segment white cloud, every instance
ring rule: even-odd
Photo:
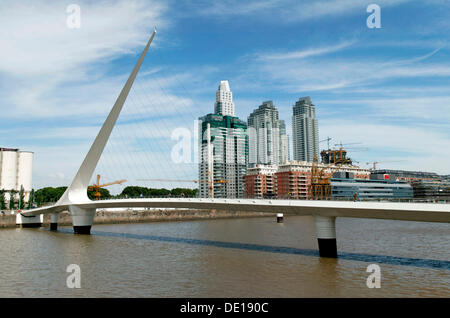
[[[350,46],[354,42],[344,42],[339,44],[331,46],[316,48],[311,48],[303,50],[296,51],[284,53],[275,53],[269,54],[265,53],[257,55],[257,58],[261,60],[282,60],[297,59],[301,59],[314,56],[323,55],[333,52],[335,52]]]
[[[445,78],[450,76],[450,64],[446,62],[439,63],[427,61],[427,65],[421,63],[437,52],[434,51],[424,56],[407,60],[393,60],[387,61],[371,58],[357,59],[324,57],[319,59],[314,58],[313,55],[299,59],[289,58],[298,52],[285,53],[279,54],[280,58],[276,60],[266,59],[259,59],[250,64],[248,74],[258,74],[261,79],[267,79],[271,83],[266,83],[260,87],[271,85],[288,92],[318,91],[375,85],[381,85],[385,81],[397,78],[411,78],[440,77]],[[304,52],[320,51],[320,49],[310,48]],[[289,57],[283,59],[280,57]]]
[[[122,84],[116,79],[98,81],[106,70],[107,62],[124,54],[140,50],[150,34],[154,25],[165,27],[169,24],[163,16],[166,10],[165,4],[150,1],[134,0],[130,1],[104,1],[100,2],[78,1],[81,8],[81,29],[69,29],[66,24],[66,4],[43,1],[32,1],[12,2],[3,5],[0,14],[0,77],[9,94],[2,94],[2,105],[7,111],[7,116],[47,116],[70,115],[88,110],[95,112],[102,109],[102,101],[96,103],[101,97],[110,96],[116,97]],[[96,100],[91,97],[98,96]]]
[[[162,3],[135,0],[129,1],[104,1],[100,2],[82,1],[77,2],[81,8],[81,29],[69,29],[66,24],[67,15],[66,11],[66,4],[46,1],[34,1],[9,2],[3,5],[0,14],[0,44],[2,48],[0,52],[0,71],[17,76],[36,76],[61,74],[65,73],[66,79],[72,76],[71,72],[90,63],[98,61],[102,62],[124,53],[131,53],[137,46],[141,46],[151,32],[153,25],[168,24],[161,16],[166,9]]]
[[[232,0],[224,0],[220,1],[208,1],[199,5],[198,13],[202,15],[209,16],[225,17],[232,16],[261,16],[267,19],[276,16],[276,23],[297,22],[303,22],[312,19],[333,16],[338,17],[357,13],[366,14],[365,10],[368,4],[359,0],[307,0],[303,1],[293,0],[268,0],[254,1]],[[412,0],[378,0],[376,3],[384,8],[394,6],[411,1]]]
[[[378,97],[363,99],[334,99],[329,102],[335,105],[343,105],[347,106],[351,105],[354,108],[364,109],[366,118],[375,117],[380,120],[396,118],[404,120],[416,120],[411,123],[417,123],[417,121],[423,124],[438,122],[450,123],[450,96],[419,96],[415,97],[391,98],[376,98]],[[435,125],[435,129],[442,128]],[[450,134],[450,127],[447,128]]]

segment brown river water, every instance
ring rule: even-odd
[[[313,220],[303,216],[288,216],[281,225],[272,217],[113,225],[95,225],[90,236],[74,235],[70,227],[60,227],[58,232],[51,232],[46,229],[0,229],[0,297],[450,297],[450,224],[344,218],[336,219],[339,259],[319,258]],[[381,270],[381,288],[367,288],[366,281],[369,274],[365,271],[370,264],[378,264]],[[81,271],[80,278],[81,288],[67,288],[66,281],[70,273],[66,271],[68,264],[77,264]]]

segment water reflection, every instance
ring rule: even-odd
[[[130,233],[124,233],[97,231],[92,231],[92,235],[123,238],[130,239],[146,240],[164,242],[217,247],[264,252],[320,257],[318,250],[294,248],[294,247],[275,246],[241,243],[218,241],[196,239],[175,237],[136,234]],[[394,265],[409,266],[426,268],[450,270],[450,261],[429,259],[424,259],[392,256],[342,252],[338,252],[338,256],[339,260],[346,260]],[[73,231],[68,229],[62,229],[58,232],[69,234],[73,234]],[[322,260],[318,263],[325,262],[328,264],[337,260]]]

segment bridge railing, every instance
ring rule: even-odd
[[[437,203],[448,204],[450,203],[450,199],[440,200],[442,199],[432,199],[414,198],[410,199],[390,198],[362,198],[354,200],[353,198],[332,198],[325,201],[341,201],[374,202],[383,202],[416,203]],[[198,198],[200,197],[177,196],[171,195],[149,196],[122,196],[102,197],[98,199],[101,200],[129,199],[159,199],[182,198]],[[305,200],[310,200],[303,198],[295,198],[273,197],[268,197],[264,198],[258,197],[248,197],[244,198],[239,199],[267,200],[294,200],[298,201]],[[56,201],[46,202],[38,206],[42,207],[54,205]],[[3,210],[5,214],[6,211],[11,212],[8,210]],[[230,199],[237,199],[239,198],[227,198]],[[28,209],[23,209],[24,212]]]
[[[433,199],[411,198],[413,199],[391,198],[362,198],[354,200],[353,198],[331,198],[326,201],[347,201],[370,202],[393,202],[416,203],[450,203],[450,200]],[[147,196],[144,195],[140,196],[116,196],[108,198],[100,198],[100,200],[128,199],[151,199],[190,198],[199,198],[201,197],[176,196],[172,195],[156,196]],[[299,198],[294,198],[272,197],[268,197],[264,198],[258,197],[246,197],[244,198],[226,198],[229,199],[250,199],[259,200],[257,199],[266,200],[309,200],[311,199]]]

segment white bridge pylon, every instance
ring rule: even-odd
[[[66,207],[70,212],[75,234],[90,234],[90,230],[95,214],[95,208],[80,208],[78,204],[91,202],[87,195],[87,188],[110,136],[137,75],[156,33],[156,27],[152,34],[138,60],[127,80],[110,112],[72,182],[58,201],[53,207]],[[18,223],[23,224],[34,222],[29,216],[34,210],[29,212],[25,212],[18,216]],[[43,209],[40,213],[48,213],[49,209]],[[57,221],[57,216],[53,216],[52,219]],[[55,223],[50,228],[55,229]]]
[[[450,223],[450,204],[371,202],[315,201],[301,200],[274,200],[252,199],[161,198],[107,200],[91,201],[87,195],[87,188],[103,151],[151,43],[156,33],[156,28],[152,34],[115,103],[71,184],[58,202],[54,205],[25,211],[17,215],[17,224],[24,227],[42,224],[42,214],[51,214],[51,229],[56,230],[57,226],[58,213],[69,210],[75,234],[89,234],[93,223],[96,209],[101,208],[134,208],[143,207],[209,209],[251,212],[285,213],[287,215],[310,215],[314,217],[320,255],[326,257],[337,257],[336,232],[335,223],[336,217],[370,218],[417,221]]]

